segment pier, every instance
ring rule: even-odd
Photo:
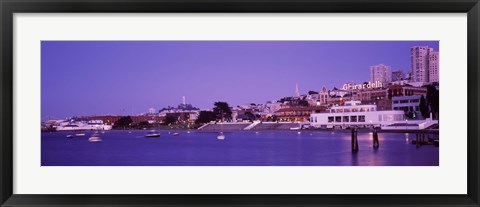
[[[415,131],[404,132],[406,133],[413,132],[415,135],[415,140],[412,140],[411,143],[412,144],[416,145],[417,148],[423,145],[432,145],[439,146],[439,140],[432,137],[434,133],[438,134],[438,131],[426,130],[413,130]],[[358,140],[358,133],[359,129],[355,127],[351,128],[351,148],[352,152],[357,152],[359,151]],[[372,138],[373,142],[372,147],[374,149],[378,149],[380,146],[378,135],[379,131],[376,127],[372,131]],[[389,132],[387,131],[382,131],[385,132]]]

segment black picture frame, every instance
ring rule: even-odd
[[[479,113],[479,50],[480,46],[479,37],[479,19],[480,7],[479,0],[411,0],[407,1],[395,0],[233,0],[90,0],[81,1],[74,0],[0,0],[1,18],[1,42],[0,59],[1,65],[0,96],[1,104],[0,111],[1,117],[0,134],[0,206],[118,206],[231,206],[358,206],[386,205],[405,206],[480,206],[479,195],[479,152],[480,146],[478,141],[479,133],[478,121]],[[13,111],[14,105],[13,98],[13,14],[18,13],[115,13],[117,12],[140,13],[154,13],[158,12],[175,13],[197,12],[202,13],[256,13],[260,12],[271,13],[315,13],[319,12],[338,13],[467,13],[468,23],[468,151],[468,193],[464,195],[306,195],[29,195],[13,194]]]

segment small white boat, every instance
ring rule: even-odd
[[[218,140],[224,140],[225,138],[225,134],[224,136],[223,132],[220,132],[220,133],[217,137]]]
[[[102,140],[99,134],[96,133],[92,135],[88,140],[89,142],[96,143],[101,142]]]
[[[172,134],[174,135],[172,136],[179,136],[181,134],[176,132]]]
[[[301,129],[300,125],[299,127],[293,127],[289,129],[291,130],[301,130]]]
[[[146,137],[151,138],[156,138],[160,137],[160,134],[154,131],[152,131],[148,133],[144,136]]]
[[[73,138],[73,135],[67,135],[66,138]]]
[[[75,136],[79,137],[80,136],[85,136],[85,133],[76,133]]]

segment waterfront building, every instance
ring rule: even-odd
[[[380,99],[373,102],[373,104],[376,104],[377,106],[377,110],[380,111],[386,111],[394,109],[392,107],[392,100],[390,99],[386,98],[384,99]],[[370,103],[372,103],[371,101]]]
[[[379,100],[387,99],[388,98],[388,94],[387,89],[381,88],[377,88],[375,89],[370,89],[358,91],[356,94],[355,99],[363,102],[375,102]]]
[[[130,116],[130,119],[131,117],[133,123],[147,122],[152,123],[161,123],[164,121],[165,117],[159,116],[141,115],[138,115],[134,116]],[[112,125],[123,116],[104,115],[102,116],[89,116],[81,117],[87,120],[100,120],[104,123],[110,125]]]
[[[187,123],[193,123],[198,118],[199,112],[197,111],[180,111],[176,112],[166,113],[166,118],[167,116],[174,117],[178,122]]]
[[[402,122],[405,120],[404,112],[402,111],[389,110],[389,111],[377,111],[377,105],[371,104],[363,104],[359,101],[347,101],[344,106],[333,106],[325,111],[327,113],[312,113],[310,119],[310,125],[315,128],[347,128],[352,126],[359,127],[376,127],[387,126],[395,123]]]
[[[377,65],[374,65],[370,67],[371,82],[375,83],[376,82],[378,81],[382,83],[387,83],[391,81],[392,79],[391,75],[392,77],[391,67],[387,65],[381,64]]]
[[[122,116],[105,115],[101,116],[89,116],[81,117],[89,120],[101,120],[106,124],[113,125],[116,121],[122,117]]]
[[[347,101],[351,101],[352,100],[352,96],[350,95],[346,95],[342,97],[338,96],[330,96],[327,101],[327,105],[330,106],[338,106],[345,105],[343,104]]]
[[[392,108],[395,110],[401,110],[407,113],[410,112],[412,113],[412,117],[409,118],[423,119],[425,117],[422,117],[420,111],[419,107],[421,96],[422,95],[412,95],[410,96],[398,96],[392,97]]]
[[[427,92],[427,89],[424,87],[418,87],[407,85],[392,85],[388,87],[388,96],[391,100],[392,97],[401,96],[421,95],[423,95],[425,96]]]
[[[405,79],[405,75],[403,71],[401,70],[395,70],[397,71],[392,71],[391,81],[393,82],[394,81],[400,81]]]
[[[133,123],[147,122],[152,123],[160,123],[164,122],[165,117],[156,116],[142,115],[137,115],[135,116],[130,116],[132,120]]]
[[[105,124],[102,120],[91,120],[87,121],[82,118],[78,119],[76,119],[66,120],[62,122],[55,126],[56,131],[74,131],[93,130],[110,130],[112,129],[112,125]]]
[[[275,115],[279,121],[286,122],[304,122],[309,121],[310,115],[313,113],[318,113],[326,111],[326,107],[322,106],[310,106],[308,107],[297,107],[283,108],[275,112]]]
[[[439,65],[438,67],[439,60],[439,56],[438,51],[434,51],[434,49],[427,46],[416,46],[411,48],[411,71],[412,75],[411,80],[413,82],[429,83],[430,82],[438,82],[438,77]]]
[[[333,89],[328,91],[328,95],[331,97],[343,97],[348,94],[351,94],[351,92],[346,90],[338,89],[335,87]]]

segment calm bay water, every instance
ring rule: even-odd
[[[217,140],[218,133],[212,132],[180,131],[180,136],[173,136],[173,131],[160,131],[161,138],[148,138],[144,137],[147,131],[109,131],[101,134],[103,141],[99,143],[89,143],[88,139],[92,132],[86,132],[86,136],[82,137],[66,138],[72,132],[42,132],[41,153],[42,166],[439,166],[439,147],[427,145],[418,148],[410,143],[415,138],[415,134],[401,133],[379,133],[380,149],[372,149],[372,135],[366,132],[358,132],[359,150],[356,154],[351,152],[351,142],[350,133],[346,131],[302,131],[301,135],[294,131],[225,132],[226,140]]]

